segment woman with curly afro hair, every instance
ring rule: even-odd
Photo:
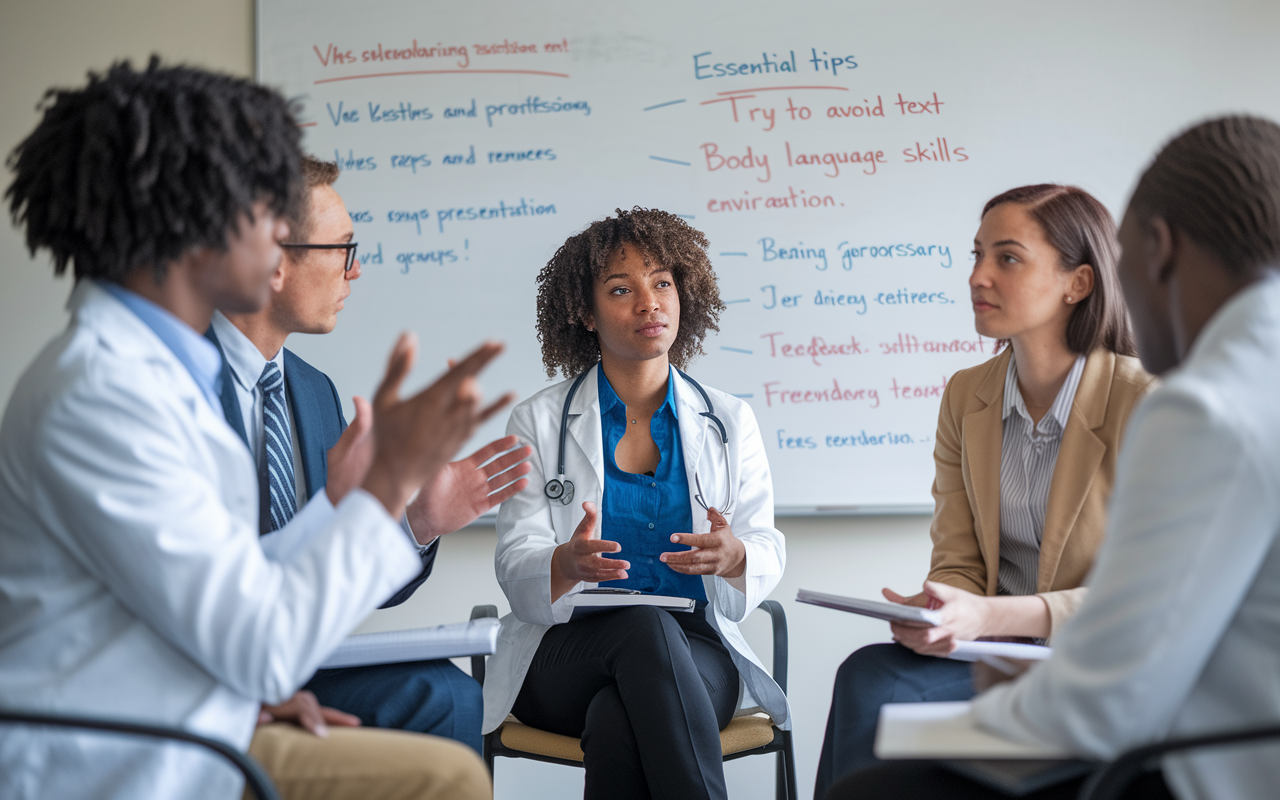
[[[704,235],[667,212],[637,208],[594,223],[564,244],[538,276],[538,332],[547,373],[567,378],[516,407],[507,430],[533,446],[531,486],[502,505],[498,519],[497,576],[511,604],[485,686],[486,733],[499,728],[510,713],[534,728],[582,739],[586,798],[725,798],[719,731],[729,723],[746,693],[783,728],[791,726],[785,697],[743,640],[737,626],[776,586],[786,561],[782,534],[774,527],[772,485],[762,440],[750,406],[730,395],[701,385],[681,371],[699,353],[706,333],[717,329],[721,302]],[[599,589],[658,596],[693,606],[693,613],[675,613],[653,605],[629,605],[598,613],[573,612]]]

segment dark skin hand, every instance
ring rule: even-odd
[[[582,506],[586,514],[569,541],[558,546],[554,551],[551,564],[551,598],[553,603],[569,591],[580,582],[598,583],[608,581],[626,579],[630,564],[626,561],[604,558],[603,554],[620,552],[621,547],[619,543],[598,538],[596,528],[599,513],[594,503],[584,502]]]
[[[730,578],[740,577],[744,573],[746,557],[745,546],[733,533],[724,517],[714,507],[707,511],[707,518],[711,523],[711,531],[705,534],[677,533],[670,537],[672,542],[691,546],[696,549],[685,551],[667,552],[660,555],[660,560],[679,573],[693,575],[712,575]]]
[[[353,399],[355,415],[336,443],[327,453],[328,474],[326,492],[332,505],[337,505],[346,494],[363,480],[368,471],[374,455],[372,412],[369,402],[362,397],[356,395]]]
[[[393,350],[385,376],[372,401],[374,457],[361,486],[382,503],[393,519],[401,516],[409,499],[425,484],[433,480],[477,427],[515,398],[509,393],[488,407],[482,406],[476,375],[502,350],[501,344],[489,343],[475,350],[430,386],[412,397],[402,400],[399,395],[400,387],[411,368],[416,354],[416,339],[402,334]]]

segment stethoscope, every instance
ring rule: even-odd
[[[568,506],[574,499],[574,483],[565,477],[565,447],[569,414],[572,400],[580,386],[591,370],[587,370],[575,379],[564,401],[561,418],[558,449],[557,476],[546,483],[544,492],[548,499]],[[724,451],[727,467],[729,455],[727,430],[715,413],[709,396],[703,387],[693,378],[680,370],[676,370],[701,396],[707,409],[699,415],[712,421],[718,430]],[[712,507],[705,499],[699,476],[695,470],[696,501],[707,511]],[[725,505],[716,509],[722,514],[728,514],[732,503],[732,482],[726,479],[727,487]]]

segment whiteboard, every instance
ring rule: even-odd
[[[406,0],[258,0],[258,78],[300,102],[306,149],[343,167],[337,186],[353,216],[363,271],[333,334],[291,339],[291,348],[329,374],[345,396],[372,391],[396,332],[416,329],[422,343],[419,383],[484,338],[504,339],[509,349],[483,378],[488,394],[515,389],[522,399],[548,385],[535,336],[535,275],[565,238],[619,207],[657,207],[681,215],[707,235],[727,312],[690,372],[701,381],[746,399],[758,417],[781,511],[928,510],[939,396],[950,374],[992,357],[992,342],[974,333],[967,283],[972,238],[983,202],[1013,185],[1050,181],[1080,184],[1119,214],[1139,170],[1170,134],[1207,114],[1244,110],[1280,117],[1280,70],[1273,55],[1280,15],[1274,3],[988,1],[707,3],[690,0],[435,3]],[[470,448],[502,434],[506,414],[480,431]]]

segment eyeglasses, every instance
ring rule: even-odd
[[[346,251],[344,272],[349,272],[354,265],[357,248],[357,242],[348,242],[350,243],[332,244],[302,244],[280,243],[281,248],[302,249],[337,250],[341,249]]]

